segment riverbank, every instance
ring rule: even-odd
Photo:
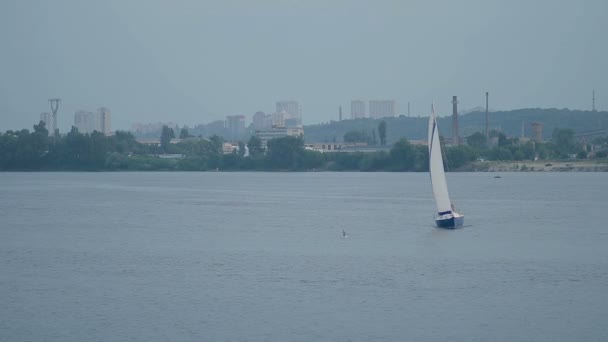
[[[608,172],[608,163],[599,161],[599,162],[584,160],[582,161],[530,161],[508,162],[489,161],[483,162],[474,162],[457,171],[495,172]]]

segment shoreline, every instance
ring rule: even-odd
[[[463,167],[463,169],[457,171],[470,172],[608,172],[608,163],[588,161],[556,161],[547,160],[543,161],[530,161],[508,162],[475,162]]]

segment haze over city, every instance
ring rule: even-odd
[[[0,68],[0,130],[28,128],[37,121],[41,112],[49,111],[49,97],[62,97],[58,128],[65,133],[73,123],[75,110],[107,107],[112,110],[113,129],[128,129],[133,122],[169,121],[190,125],[224,119],[228,115],[246,115],[249,119],[257,111],[273,112],[276,101],[295,100],[301,104],[304,125],[336,119],[339,104],[346,111],[351,100],[395,99],[398,114],[406,114],[408,100],[413,114],[427,114],[431,101],[436,100],[441,115],[449,115],[451,95],[458,95],[461,109],[484,106],[486,90],[491,93],[490,108],[511,109],[530,107],[591,109],[591,92],[595,88],[597,109],[605,111],[608,88],[605,84],[608,49],[605,43],[607,2],[503,1],[429,2],[419,1],[235,1],[213,2],[186,1],[172,2],[143,2],[17,1],[9,0],[0,2],[0,40],[3,46]]]

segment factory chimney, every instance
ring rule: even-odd
[[[452,145],[458,146],[459,144],[458,120],[457,105],[458,103],[457,96],[453,96],[452,105],[453,103],[452,132]]]

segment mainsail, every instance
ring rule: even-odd
[[[442,154],[439,135],[436,118],[433,105],[429,121],[429,133],[428,137],[429,151],[429,168],[433,192],[439,216],[453,212],[452,211],[451,204],[449,197],[446,179],[444,170]]]

